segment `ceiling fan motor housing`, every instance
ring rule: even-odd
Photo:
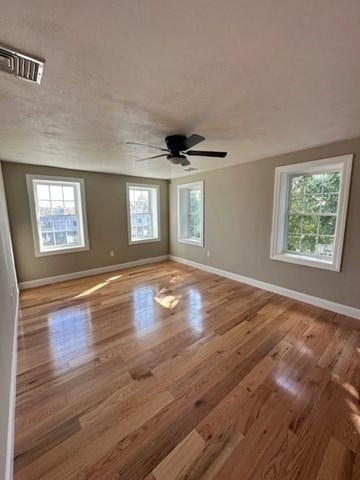
[[[171,154],[175,154],[173,155],[179,154],[181,150],[181,146],[187,138],[186,136],[180,135],[172,135],[167,137],[166,137],[165,141],[166,141],[167,148],[170,150]]]

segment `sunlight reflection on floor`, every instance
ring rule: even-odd
[[[158,304],[167,309],[172,310],[177,306],[179,302],[182,297],[182,295],[174,295],[171,290],[165,287],[160,290],[160,291],[154,298],[154,299]]]
[[[134,289],[133,296],[134,327],[137,329],[142,329],[155,323],[154,304],[153,298],[154,296],[154,289],[149,286],[139,286]]]
[[[89,295],[100,289],[109,284],[109,283],[122,277],[122,275],[119,275],[111,277],[103,282],[102,282],[87,290],[79,294],[74,297],[75,299],[84,297]]]
[[[77,306],[63,309],[53,312],[48,315],[48,323],[50,335],[50,342],[53,364],[61,367],[69,361],[72,357],[85,354],[89,351],[92,345],[92,331],[91,312],[89,308],[85,306]]]

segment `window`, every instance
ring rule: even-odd
[[[159,186],[155,185],[131,184],[127,182],[127,198],[128,220],[129,244],[148,242],[160,240],[159,215]]]
[[[180,242],[203,246],[203,181],[184,185],[178,185],[178,241]]]
[[[275,183],[271,257],[273,259],[333,270],[340,271],[341,259],[351,175],[352,155],[345,155],[338,157],[276,168],[275,175]]]
[[[26,175],[34,240],[35,252],[36,256],[64,253],[68,253],[72,251],[88,250],[89,246],[87,233],[84,188],[84,183],[83,179]]]

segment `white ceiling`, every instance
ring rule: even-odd
[[[164,158],[136,164],[135,159],[156,154],[154,149],[127,146],[126,140],[164,146],[165,135],[198,133],[207,139],[197,147],[206,150],[228,150],[226,159],[189,157],[193,166],[202,171],[302,149],[360,135],[360,0],[203,0],[184,0],[177,2],[166,0],[13,0],[1,2],[0,42],[45,59],[46,63],[42,85],[36,86],[0,72],[0,159],[11,161],[106,172],[165,178],[169,176],[169,162]],[[185,174],[180,166],[171,166],[171,177]]]

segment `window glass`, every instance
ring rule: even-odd
[[[158,204],[159,190],[159,186],[150,186],[131,184],[127,184],[128,211],[129,221],[129,239],[130,243],[134,243],[144,241],[152,241],[159,240],[159,224],[158,220],[159,208]]]
[[[31,217],[33,223],[33,227],[35,247],[37,255],[53,253],[60,253],[68,250],[88,248],[87,233],[85,229],[86,219],[84,216],[85,211],[84,198],[84,185],[82,180],[69,179],[69,181],[60,179],[56,177],[37,178],[28,174],[27,179],[30,198]]]
[[[285,166],[276,168],[275,179],[274,206],[271,245],[271,259],[340,271],[342,251],[346,221],[346,214],[349,194],[352,162],[352,154],[337,157],[299,164]]]
[[[178,241],[191,244],[203,246],[203,182],[195,182],[191,184],[181,185],[178,186]]]

